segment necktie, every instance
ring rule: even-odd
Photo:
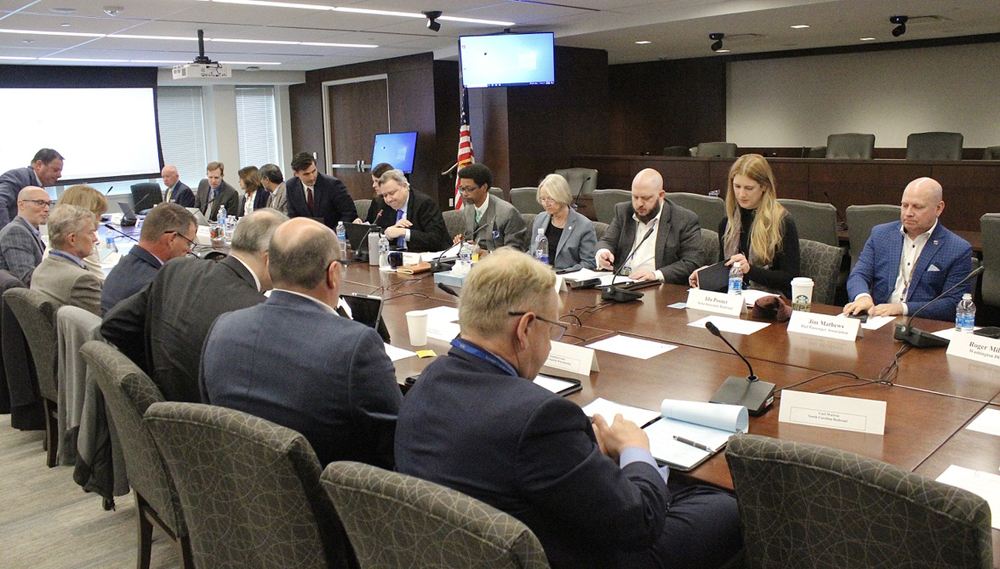
[[[168,188],[168,189],[165,201],[168,202],[170,202],[171,194],[172,196],[172,191],[173,187]]]
[[[313,188],[308,187],[306,188],[307,194],[307,202],[310,213],[314,213],[314,203]]]
[[[405,234],[397,238],[397,249],[403,249],[405,246]],[[397,210],[397,223],[403,219],[404,215],[404,210]]]
[[[475,220],[478,225],[481,220],[482,214],[480,210],[476,209],[475,216]]]

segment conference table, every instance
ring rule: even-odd
[[[894,340],[892,322],[876,330],[864,330],[864,336],[853,342],[789,333],[785,323],[774,323],[750,335],[726,334],[731,343],[747,357],[757,376],[782,388],[882,401],[887,405],[884,436],[779,422],[780,390],[770,411],[750,420],[749,433],[808,443],[825,445],[868,456],[934,479],[952,464],[997,474],[1000,461],[998,437],[968,430],[964,427],[986,408],[1000,409],[1000,375],[996,367],[946,355],[944,348],[910,349],[897,356],[902,344]],[[643,289],[643,299],[619,305],[602,301],[598,290],[572,290],[560,292],[560,321],[569,326],[563,341],[583,346],[618,334],[677,346],[648,360],[597,350],[598,370],[582,381],[582,389],[567,398],[583,406],[599,397],[619,403],[656,410],[664,398],[707,401],[727,376],[747,376],[747,365],[720,340],[703,328],[688,325],[712,314],[676,306],[686,300],[688,287],[666,284]],[[384,298],[383,318],[394,346],[410,350],[432,350],[439,357],[451,348],[446,342],[429,337],[426,347],[410,345],[405,312],[457,305],[457,299],[436,287],[430,273],[414,276],[383,272],[367,263],[352,263],[347,266],[341,292],[378,295]],[[724,451],[690,472],[672,474],[689,480],[733,489]],[[408,357],[394,362],[400,386],[434,361],[434,357]],[[916,318],[914,325],[930,332],[951,327],[951,323]],[[812,313],[838,314],[839,307],[813,304]],[[1000,564],[1000,531],[993,530],[995,564]],[[883,379],[879,375],[896,360],[896,372]]]

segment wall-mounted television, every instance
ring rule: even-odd
[[[467,88],[474,88],[531,85],[547,85],[554,84],[554,34],[550,32],[518,34],[505,33],[497,35],[475,36],[461,36],[459,42],[459,49],[463,86]]]
[[[417,132],[390,133],[380,133],[375,135],[373,153],[371,162],[372,166],[382,163],[387,163],[407,174],[412,173],[417,139]]]

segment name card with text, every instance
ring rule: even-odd
[[[596,354],[594,349],[558,342],[552,342],[550,353],[541,370],[545,374],[582,380],[589,378],[591,371],[599,371]]]
[[[779,411],[779,422],[783,422],[880,435],[884,434],[886,402],[880,401],[786,390],[782,390]]]
[[[950,356],[955,356],[993,365],[1000,365],[1000,340],[965,332],[953,334],[946,353]]]
[[[833,316],[800,311],[793,311],[788,323],[787,331],[834,339],[853,341],[857,340],[860,324],[860,320],[852,318],[840,318]]]
[[[742,296],[732,295],[698,289],[690,289],[687,299],[686,308],[699,310],[733,316],[739,316],[745,309],[745,304]]]

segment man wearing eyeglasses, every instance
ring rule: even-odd
[[[45,223],[49,216],[51,205],[50,197],[44,189],[36,186],[27,186],[19,192],[17,204],[17,215],[12,222],[0,229],[0,269],[6,270],[27,286],[36,267],[41,263],[45,246],[41,238],[39,226]]]
[[[176,203],[161,203],[152,209],[145,218],[139,240],[109,273],[103,287],[101,302],[102,313],[106,313],[121,301],[135,294],[152,281],[160,267],[169,260],[190,254],[195,244],[194,240],[197,232],[197,222],[193,215],[184,207]]]
[[[385,171],[379,179],[380,192],[384,202],[381,216],[376,220],[376,224],[381,227],[393,249],[413,251],[417,252],[440,251],[448,248],[451,243],[443,217],[434,200],[427,195],[410,188],[409,184],[402,171],[395,169]]]
[[[667,486],[665,471],[658,468],[650,452],[648,437],[637,425],[619,416],[604,418],[596,414],[592,424],[579,406],[532,383],[550,352],[550,341],[562,335],[566,325],[559,323],[554,271],[523,253],[502,248],[477,263],[467,277],[459,303],[461,335],[453,341],[451,351],[428,366],[405,397],[397,423],[395,455],[397,471],[439,483],[483,501],[523,521],[539,539],[552,568],[590,568],[717,567],[741,549],[736,501],[730,494],[698,486]]]
[[[482,249],[492,251],[503,246],[509,246],[526,252],[530,237],[527,227],[519,211],[507,201],[491,197],[489,191],[492,181],[492,173],[484,164],[471,164],[458,171],[459,187],[462,194],[463,208],[464,232],[454,237],[454,243],[464,240],[472,240]]]
[[[392,363],[376,330],[336,313],[344,267],[339,264],[340,246],[332,229],[308,218],[295,218],[277,228],[270,242],[268,268],[274,289],[265,303],[219,316],[210,330],[204,346],[200,377],[202,402],[243,411],[301,432],[311,444],[322,465],[337,460],[359,461],[389,469],[393,468],[393,446],[396,418],[402,398]]]
[[[63,203],[54,209],[47,223],[51,250],[35,270],[32,276],[30,288],[40,293],[55,304],[56,308],[66,305],[78,307],[100,316],[101,280],[88,270],[83,260],[91,254],[97,241],[97,219],[94,213],[82,207]]]
[[[17,214],[19,191],[28,186],[45,187],[54,186],[58,179],[62,177],[63,161],[63,156],[51,148],[43,148],[38,151],[32,159],[30,166],[10,170],[0,176],[0,227],[6,226]]]

